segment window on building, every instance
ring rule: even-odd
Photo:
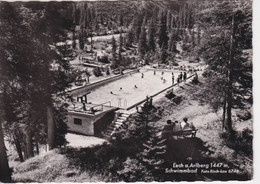
[[[78,125],[82,125],[82,119],[74,118],[74,124]]]

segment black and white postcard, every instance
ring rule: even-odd
[[[252,0],[169,0],[123,1],[32,1],[0,2],[0,182],[8,183],[77,182],[135,182],[228,181],[249,181],[253,179],[253,91]]]

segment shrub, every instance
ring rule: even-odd
[[[198,78],[197,77],[193,77],[192,81],[190,82],[193,84],[198,84],[199,82]]]
[[[227,146],[233,149],[236,153],[241,152],[248,156],[252,156],[253,147],[252,146],[252,139],[253,141],[252,131],[247,128],[242,131],[236,132],[238,131],[233,131],[232,134],[225,132],[221,133],[220,136],[224,141]]]
[[[111,69],[115,69],[119,67],[118,66],[117,61],[112,61],[112,64],[110,66]]]
[[[169,99],[172,99],[177,96],[171,91],[172,92],[166,92],[168,93],[164,96]]]
[[[121,179],[126,182],[132,182],[152,180],[146,177],[148,172],[147,171],[146,167],[139,161],[135,159],[132,159],[128,157],[124,163],[123,164],[124,168],[123,169],[118,171],[117,173],[119,174],[120,179]]]
[[[109,58],[108,60],[108,56],[103,56],[99,57],[98,55],[98,61],[104,63],[110,63]]]
[[[102,76],[103,75],[100,68],[99,67],[95,67],[97,68],[94,68],[93,73],[96,77]]]
[[[249,111],[242,113],[238,113],[237,115],[240,119],[245,121],[251,119],[252,117],[251,113]]]
[[[173,62],[172,65],[175,66],[179,66],[179,64],[177,62]]]

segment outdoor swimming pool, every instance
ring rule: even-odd
[[[157,71],[154,75],[154,71],[150,70],[140,70],[140,72],[132,74],[127,74],[128,76],[106,84],[100,87],[93,89],[89,95],[88,93],[88,102],[95,104],[100,104],[109,101],[111,102],[111,106],[123,108],[127,108],[144,99],[148,96],[154,95],[156,93],[172,85],[172,72],[174,73],[175,82],[176,84],[176,79],[180,72],[180,71],[164,71],[162,74],[162,71]],[[141,77],[143,73],[143,78]]]

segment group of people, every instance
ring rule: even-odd
[[[163,82],[164,83],[168,82],[166,80],[166,78],[165,80],[162,76],[161,79]]]
[[[186,82],[187,76],[187,72],[180,72],[180,73],[177,78],[176,80],[178,84],[179,83],[182,81]],[[164,82],[162,83],[166,83],[167,82],[166,79],[165,80],[163,76],[164,74],[163,70],[161,74],[162,74],[161,80]],[[173,85],[175,81],[174,82],[175,77],[174,79],[174,74],[172,71],[172,85]],[[156,75],[156,71],[154,69],[154,75]],[[142,74],[142,79],[143,77],[143,72]]]
[[[163,70],[161,73],[162,76],[161,79],[163,82],[164,83],[168,82],[167,81],[167,80],[163,78],[164,72]],[[154,75],[156,75],[156,70],[154,70]],[[143,76],[142,77],[143,79]]]
[[[93,108],[95,107],[91,107],[87,109],[86,105],[84,102],[82,105],[82,110],[85,111],[90,111],[87,113],[95,114],[95,112],[99,111],[96,109]]]
[[[167,124],[165,125],[163,130],[164,134],[164,136],[167,136],[165,137],[172,135],[173,132],[176,132],[186,130],[194,130],[196,129],[194,125],[192,124],[194,123],[188,123],[188,118],[184,117],[182,122],[174,121],[173,123],[171,120],[167,120]]]
[[[180,74],[179,74],[177,79],[177,83],[179,83],[183,80],[185,83],[187,78],[187,73],[185,72],[182,73],[181,71]]]

